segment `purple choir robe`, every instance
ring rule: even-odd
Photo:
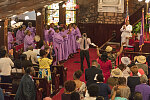
[[[75,34],[75,41],[78,36],[80,38],[81,37],[81,33],[78,27],[75,29],[74,28]],[[76,49],[79,49],[80,48],[80,44],[76,41]]]
[[[60,32],[60,34],[62,37],[65,36],[67,37],[63,38],[64,40],[64,55],[63,59],[67,60],[69,55],[68,44],[68,33],[67,35],[68,31],[68,30],[63,31],[65,32]]]
[[[70,34],[68,36],[68,42],[69,54],[76,53],[77,52],[76,49],[76,45],[75,34],[74,36],[75,32],[73,29]]]
[[[48,30],[52,32],[49,33],[49,42],[53,42],[53,35],[55,34],[55,30],[52,28],[51,28]]]
[[[12,49],[13,44],[12,43],[14,40],[11,32],[8,32],[8,50]]]
[[[31,33],[32,37],[35,37],[36,31],[35,27],[30,27],[32,28],[28,27],[27,26],[27,31],[28,29]]]
[[[48,42],[49,43],[50,42],[49,37],[49,30],[44,30],[44,39],[46,43]]]
[[[33,48],[35,48],[34,39],[32,35],[28,36],[30,35],[26,35],[24,39],[24,51],[26,51],[29,46],[33,46]]]
[[[62,36],[61,37],[60,33],[54,33],[53,38],[53,45],[56,57],[56,62],[59,61],[65,60],[63,59],[64,53],[64,40]]]
[[[24,38],[25,36],[23,31],[18,30],[16,34],[16,41],[19,45],[20,44],[24,42]]]

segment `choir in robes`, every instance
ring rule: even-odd
[[[81,33],[79,29],[76,24],[73,24],[73,27],[75,32],[74,36],[75,34],[75,41],[76,39],[81,37]],[[76,49],[79,49],[80,47],[80,45],[76,40],[75,44],[76,42]]]
[[[20,27],[16,34],[16,40],[17,44],[21,44],[25,41],[24,40],[25,35],[23,30],[22,32],[22,27]]]
[[[33,36],[32,36],[30,31],[28,30],[25,31],[26,35],[24,39],[24,51],[27,51],[27,48],[30,46],[35,47],[34,40]]]
[[[53,40],[53,35],[55,34],[54,25],[53,23],[50,24],[49,35],[49,42],[52,42]]]
[[[62,61],[64,56],[64,40],[62,36],[61,37],[58,27],[57,29],[56,27],[55,32],[53,36],[53,45],[56,57],[56,61],[59,65],[59,61]]]
[[[50,43],[49,36],[49,32],[48,27],[49,26],[45,25],[44,34],[44,39],[46,43]]]
[[[9,31],[8,34],[8,50],[12,49],[12,48],[14,44],[14,39],[12,34],[13,33]]]
[[[32,23],[30,21],[28,24],[27,30],[30,30],[32,38],[33,36],[34,38],[36,34],[36,30],[35,27],[32,27]]]

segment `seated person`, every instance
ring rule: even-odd
[[[135,92],[133,99],[134,100],[143,100],[142,94],[139,92]]]

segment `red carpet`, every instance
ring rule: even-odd
[[[67,75],[67,80],[73,80],[73,73],[78,70],[80,69],[80,63],[73,63],[76,61],[80,61],[80,53],[76,53],[78,54],[75,54],[73,58],[70,59],[64,63],[64,67],[67,67],[68,68]],[[89,49],[90,57],[90,63],[92,60],[96,60],[98,57],[96,51],[96,49]],[[58,94],[53,97],[53,100],[61,100],[61,95],[64,91],[63,87],[59,92]],[[85,69],[85,68],[89,68],[87,66],[86,60],[84,58],[84,71]],[[83,72],[83,75],[81,77],[81,81],[85,81],[85,77]]]

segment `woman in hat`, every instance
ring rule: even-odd
[[[110,60],[108,60],[108,57],[106,52],[104,52],[101,57],[98,61],[98,63],[99,63],[101,67],[100,68],[102,71],[105,79],[104,83],[106,83],[108,78],[110,77],[110,72],[112,68],[112,65]]]
[[[138,66],[139,69],[143,69],[146,75],[148,75],[148,65],[144,63],[146,63],[146,57],[141,55],[140,56],[136,56],[134,57],[134,61],[135,61],[137,66]]]

